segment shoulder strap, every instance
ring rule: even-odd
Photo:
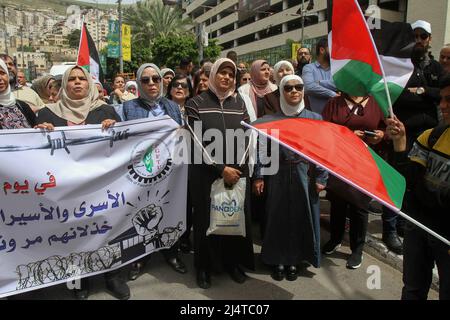
[[[446,130],[446,129],[450,127],[450,125],[448,124],[442,124],[432,129],[428,139],[428,146],[431,150],[437,142],[441,136]]]

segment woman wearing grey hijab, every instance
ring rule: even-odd
[[[136,80],[139,94],[139,98],[124,102],[123,107],[123,113],[125,120],[130,120],[160,117],[166,115],[168,115],[181,126],[182,120],[180,110],[176,103],[163,97],[163,84],[160,69],[154,64],[148,63],[142,65],[138,70]],[[176,272],[183,273],[188,272],[185,266],[178,256],[178,243],[175,243],[171,248],[160,251],[164,256],[166,261]],[[134,280],[138,277],[143,266],[148,259],[148,256],[132,264],[129,276],[129,280]]]
[[[144,64],[138,69],[136,82],[138,87],[139,97],[129,101],[124,102],[123,109],[124,120],[133,120],[138,119],[160,117],[158,116],[168,115],[181,126],[182,123],[180,110],[176,103],[163,97],[163,84],[161,74],[159,67],[151,63]]]

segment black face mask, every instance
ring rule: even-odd
[[[425,56],[426,56],[427,50],[424,46],[419,43],[417,43],[414,47],[412,52],[411,59],[412,63],[415,65],[417,65],[424,60]]]

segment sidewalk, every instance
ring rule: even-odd
[[[398,255],[388,250],[388,249],[382,240],[382,223],[381,214],[371,213],[369,214],[368,233],[366,239],[366,244],[364,251],[379,260],[387,264],[401,272],[403,271],[403,255]],[[321,226],[327,230],[329,230],[329,201],[322,198],[321,201]],[[433,271],[432,289],[439,291],[437,267]],[[347,235],[345,240],[348,243]],[[401,238],[402,242],[403,238]]]

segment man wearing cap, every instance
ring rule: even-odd
[[[440,112],[438,106],[440,100],[439,89],[439,82],[443,74],[442,68],[438,62],[434,60],[429,52],[432,35],[431,24],[423,20],[419,20],[411,24],[412,29],[414,33],[416,43],[414,47],[411,59],[414,66],[414,71],[403,92],[393,106],[394,112],[398,119],[403,122],[406,128],[407,136],[407,151],[410,150],[414,142],[421,133],[426,130],[434,127],[438,124]],[[397,254],[401,254],[403,250],[398,234],[403,235],[405,221],[387,208],[383,208],[383,240],[389,249]]]

